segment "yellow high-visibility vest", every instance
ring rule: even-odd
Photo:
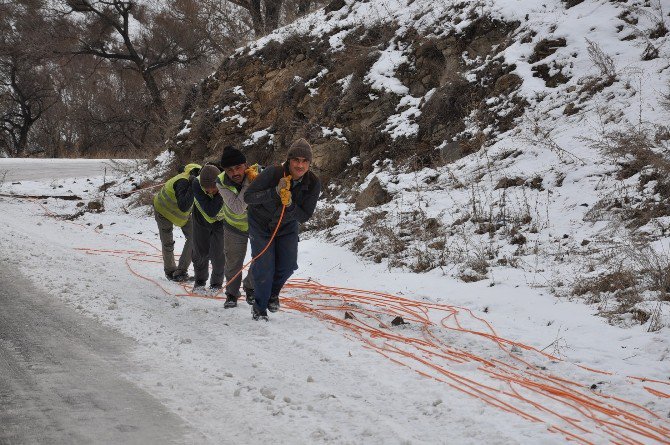
[[[196,206],[205,220],[211,223],[219,221],[224,221],[231,226],[243,232],[248,232],[248,220],[247,211],[240,213],[234,213],[224,202],[221,208],[215,217],[213,218],[208,215],[201,209],[199,204],[196,199]],[[223,172],[217,176],[222,186],[230,190],[236,195],[240,193],[235,186],[225,184],[225,172]],[[255,164],[250,167],[259,170],[259,165]]]
[[[183,227],[187,223],[192,210],[192,204],[186,212],[180,210],[177,201],[176,193],[173,185],[180,179],[189,179],[190,172],[195,168],[200,169],[200,165],[196,164],[188,164],[185,168],[183,173],[181,173],[168,180],[161,189],[154,197],[153,203],[155,210],[170,221],[176,226]]]

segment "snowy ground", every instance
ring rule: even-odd
[[[0,241],[4,268],[17,268],[57,300],[137,340],[135,361],[152,371],[129,375],[212,443],[258,443],[272,440],[281,443],[562,443],[571,433],[595,443],[605,443],[616,436],[585,418],[578,421],[588,433],[547,411],[556,411],[568,418],[580,417],[559,401],[532,392],[521,380],[533,378],[527,370],[570,380],[575,391],[639,416],[651,427],[651,436],[616,430],[642,443],[667,443],[670,409],[670,368],[670,343],[666,329],[651,334],[636,326],[626,330],[608,325],[583,305],[557,300],[542,290],[529,287],[521,273],[514,269],[496,280],[465,284],[437,273],[419,274],[389,271],[386,267],[362,261],[347,250],[315,238],[301,241],[298,277],[330,285],[389,293],[408,300],[399,303],[384,295],[361,294],[355,304],[326,302],[327,287],[310,295],[300,280],[283,295],[283,309],[267,323],[252,322],[247,304],[225,311],[221,301],[183,296],[185,290],[163,278],[159,252],[148,244],[158,245],[157,227],[145,208],[127,210],[124,201],[107,194],[104,213],[87,213],[72,222],[53,217],[76,212],[76,202],[51,199],[37,202],[0,197]],[[83,190],[98,190],[102,176],[4,184],[0,190],[4,194],[63,194],[70,191],[81,196],[100,197]],[[643,406],[648,410],[606,399],[602,395],[615,396]],[[390,326],[390,320],[401,313],[410,325]],[[538,406],[510,396],[513,387]],[[521,381],[493,378],[492,369]],[[493,336],[476,317],[487,320],[498,335]],[[642,376],[660,382],[641,382],[627,376]],[[343,324],[347,307],[356,318]],[[431,343],[406,341],[413,338],[426,339],[430,332]],[[593,373],[575,365],[593,368],[612,374]],[[466,331],[453,329],[456,317]],[[554,356],[550,359],[527,346]],[[130,273],[131,269],[156,284]],[[436,324],[424,327],[426,319]]]

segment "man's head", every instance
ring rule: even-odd
[[[216,186],[216,179],[220,172],[216,166],[208,164],[201,169],[199,179],[201,188],[206,192],[210,194],[216,194],[218,190]]]
[[[231,179],[234,183],[239,184],[243,183],[246,168],[247,168],[246,158],[241,151],[232,146],[226,146],[223,151],[220,164],[224,171],[226,176]]]
[[[304,138],[300,138],[293,143],[289,149],[287,154],[287,158],[289,165],[289,172],[293,179],[300,179],[309,169],[312,159],[312,150],[310,145]]]

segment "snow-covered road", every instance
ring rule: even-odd
[[[122,443],[135,444],[158,443],[186,443],[189,439],[185,423],[162,405],[160,401],[125,377],[126,373],[136,372],[136,364],[129,360],[134,344],[131,340],[89,318],[80,316],[72,309],[40,291],[14,268],[1,267],[0,272],[0,433],[0,443],[18,444],[37,443],[63,444],[84,443]],[[9,252],[2,250],[0,260],[4,265],[10,261],[6,256]]]
[[[67,178],[84,178],[103,175],[106,168],[110,175],[113,174],[113,166],[109,160],[101,159],[37,159],[15,158],[0,158],[0,181],[4,180],[8,182],[12,182],[30,180],[39,180]],[[117,160],[114,162],[128,165],[134,161],[127,160]]]
[[[594,317],[587,306],[553,299],[542,290],[529,286],[523,271],[513,269],[495,281],[466,284],[446,277],[438,271],[417,275],[362,261],[345,249],[316,238],[301,240],[298,276],[326,284],[387,292],[408,298],[403,304],[431,319],[436,311],[458,311],[463,328],[477,330],[484,318],[495,328],[498,336],[519,342],[503,348],[498,338],[441,327],[439,318],[426,328],[417,320],[406,326],[387,327],[395,314],[385,310],[382,299],[330,304],[318,292],[311,294],[296,288],[284,293],[285,307],[267,323],[252,322],[247,304],[226,311],[220,301],[185,297],[185,290],[163,278],[161,268],[155,224],[145,208],[130,209],[124,200],[107,196],[105,213],[87,213],[71,221],[58,217],[75,214],[77,203],[51,199],[39,202],[0,197],[0,268],[21,271],[50,296],[49,303],[73,309],[82,320],[94,320],[136,341],[123,359],[135,364],[126,377],[158,400],[199,435],[190,437],[189,443],[500,443],[563,443],[568,433],[577,433],[595,443],[607,443],[612,436],[588,419],[581,419],[588,432],[573,428],[568,419],[581,414],[547,396],[541,401],[547,410],[512,396],[512,388],[527,398],[535,396],[523,382],[531,378],[526,370],[571,380],[579,394],[597,398],[606,393],[632,401],[648,410],[634,411],[658,430],[656,438],[635,434],[640,443],[659,443],[667,427],[668,399],[653,396],[626,376],[646,376],[662,383],[644,383],[656,390],[668,392],[670,350],[666,330],[655,333],[613,327]],[[2,192],[44,194],[61,188],[85,196],[103,182],[100,176],[88,180],[53,180],[51,175],[43,181],[4,186]],[[334,322],[343,319],[345,303],[361,318],[383,307],[367,330]],[[537,416],[536,422],[492,402],[490,394]],[[495,380],[490,364],[520,381]],[[490,396],[476,397],[464,382],[473,381]],[[556,356],[555,360],[526,349],[526,345]],[[591,373],[575,364],[603,370],[611,374]],[[438,351],[431,349],[439,339],[444,346]],[[529,362],[529,367],[518,367],[519,358]],[[548,411],[555,411],[568,418],[552,417]],[[392,355],[401,349],[411,355]],[[457,317],[448,316],[446,327]],[[426,342],[426,334],[438,340]]]

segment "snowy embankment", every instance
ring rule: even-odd
[[[521,270],[528,278],[527,283],[543,286],[562,297],[580,296],[611,321],[622,325],[644,324],[652,331],[670,323],[666,287],[669,252],[666,170],[659,166],[668,149],[668,87],[670,80],[667,11],[663,2],[562,1],[530,2],[487,0],[478,2],[378,1],[350,3],[339,11],[311,15],[257,42],[251,49],[258,49],[274,38],[280,41],[295,32],[319,36],[342,29],[330,39],[333,51],[343,50],[337,43],[356,28],[353,24],[385,21],[397,25],[397,30],[365,78],[373,89],[393,91],[399,98],[398,114],[388,123],[391,136],[417,136],[419,118],[432,90],[423,99],[410,96],[398,70],[412,54],[410,46],[398,46],[412,29],[437,42],[454,32],[456,36],[478,19],[487,18],[515,24],[515,28],[497,56],[514,68],[510,73],[521,79],[518,93],[527,104],[523,115],[510,130],[498,135],[477,109],[465,118],[467,128],[453,140],[465,143],[478,134],[487,136],[483,149],[445,165],[415,171],[388,159],[379,159],[355,192],[349,193],[350,182],[335,190],[331,208],[339,211],[339,224],[328,230],[330,238],[370,258],[419,271],[438,268],[464,280],[494,280],[507,276],[509,265]],[[351,200],[377,179],[390,198],[385,204],[359,211]],[[487,99],[485,109],[501,113],[511,106],[505,94]],[[483,60],[469,60],[465,78],[474,81],[485,67]],[[447,139],[435,152],[449,153]],[[616,276],[629,277],[627,283]],[[403,125],[390,125],[398,119]]]
[[[670,83],[670,32],[666,5],[662,1],[552,0],[538,2],[511,0],[460,1],[402,0],[339,1],[305,16],[238,51],[226,66],[203,82],[203,103],[188,112],[174,147],[188,162],[208,146],[212,157],[219,143],[233,143],[238,136],[250,159],[265,161],[272,152],[278,162],[285,144],[277,142],[294,136],[282,130],[297,110],[306,122],[319,123],[322,132],[308,130],[315,149],[315,166],[334,176],[328,185],[328,201],[319,206],[330,239],[378,262],[415,271],[437,270],[468,281],[506,278],[510,266],[526,274],[529,284],[543,286],[560,297],[582,299],[615,325],[643,325],[652,332],[670,324],[670,190],[668,152],[670,143],[668,87]],[[270,102],[265,91],[292,90],[294,86],[305,95],[291,106],[279,98],[287,114],[279,119],[275,110],[260,111]],[[211,116],[220,116],[221,107],[227,108],[215,131],[208,131]],[[298,43],[312,57],[288,51]],[[356,72],[335,68],[356,65]],[[283,54],[273,66],[275,53]]]
[[[248,305],[224,311],[222,301],[189,297],[183,288],[163,278],[155,224],[146,207],[128,209],[126,202],[107,192],[102,213],[87,212],[72,221],[57,217],[76,214],[77,203],[55,199],[31,201],[0,197],[2,267],[20,270],[60,301],[138,341],[134,358],[146,371],[128,378],[138,382],[214,443],[256,443],[270,441],[281,443],[562,443],[567,436],[602,444],[622,435],[644,443],[667,442],[670,383],[667,329],[650,334],[639,326],[624,330],[607,324],[583,305],[559,300],[529,285],[522,271],[510,268],[506,280],[465,284],[434,271],[423,275],[395,271],[361,260],[345,249],[315,238],[301,241],[298,279],[283,295],[283,309],[266,323],[252,322]],[[99,199],[102,176],[3,184],[2,194],[73,194]],[[348,291],[345,296],[329,287],[313,289],[314,282],[395,295]],[[410,324],[392,327],[391,320],[399,314]],[[645,377],[659,382],[641,381],[631,377]],[[345,310],[355,317],[345,321]]]

